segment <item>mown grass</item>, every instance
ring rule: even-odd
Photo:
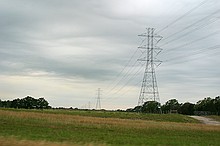
[[[56,113],[44,112],[34,112],[10,110],[0,110],[0,137],[7,138],[13,137],[14,141],[26,140],[29,141],[36,141],[37,144],[40,141],[46,141],[46,143],[62,143],[69,143],[73,145],[111,145],[117,146],[122,145],[131,146],[138,145],[219,145],[220,133],[220,126],[210,126],[189,122],[191,123],[183,122],[185,123],[177,122],[161,121],[156,118],[156,121],[152,120],[152,116],[150,120],[130,119],[117,118],[110,116],[107,118],[91,116],[69,114],[62,114],[56,111]],[[174,114],[172,118],[176,118]]]

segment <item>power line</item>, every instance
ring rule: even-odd
[[[141,73],[142,69],[144,65],[144,64],[141,66],[140,67],[135,73],[135,74],[128,79],[126,83],[125,81],[125,84],[119,88],[119,89],[114,92],[114,93],[108,95],[114,95],[118,93],[128,85],[131,81],[135,79],[134,77]],[[107,100],[111,98],[110,96],[110,98],[106,99],[108,98],[104,98]]]
[[[138,49],[139,48],[137,48],[130,58],[126,64],[122,69],[116,76],[116,79],[119,77],[128,66],[135,55],[137,53]],[[107,88],[108,90],[109,86],[115,82],[115,80],[110,84],[109,84]]]
[[[115,92],[111,94],[109,93],[111,92],[116,88],[123,79],[127,79],[129,77],[129,73],[134,71],[134,67],[138,61],[137,59],[132,66],[131,66],[129,70],[128,69],[124,76],[122,76],[122,78],[114,85],[110,91],[109,90],[105,96],[112,95],[116,94],[117,93],[123,89],[131,80],[132,82],[132,78],[133,80],[135,75],[136,76],[139,72],[140,74],[140,71],[142,68],[144,64],[143,63],[140,67],[133,75],[131,74],[132,75],[123,86],[120,87],[122,88],[120,88]],[[141,58],[143,55],[143,51],[142,54],[137,58]],[[142,45],[144,40],[143,39],[140,45],[140,46]],[[140,48],[139,46],[138,49]]]
[[[208,48],[198,50],[192,54],[190,55],[182,55],[166,60],[162,62],[166,62],[175,61],[175,59],[178,59],[176,63],[173,64],[176,64],[188,62],[195,60],[196,60],[201,57],[189,59],[186,61],[179,61],[182,59],[190,57],[206,52],[206,51],[215,50],[219,48],[220,48],[220,45],[216,45]],[[117,91],[113,94],[115,94],[122,90],[126,85],[127,87],[127,85],[131,80],[131,79],[135,79],[134,78],[130,78],[130,79],[126,84]],[[136,74],[138,73],[139,75],[140,71],[141,67],[137,72]],[[126,93],[130,88],[125,91],[123,92]],[[140,84],[140,82],[139,82],[136,84],[134,85]],[[213,54],[215,54],[214,52]],[[123,93],[122,94],[123,96]]]
[[[168,65],[172,65],[177,64],[185,63],[197,60],[201,58],[204,58],[204,56],[197,56],[199,57],[189,59],[188,57],[187,60],[181,60],[183,61],[179,60],[178,61]],[[218,55],[216,52],[212,52],[211,55],[213,56],[207,56],[210,57],[216,56],[220,55],[220,52]],[[167,64],[166,66],[168,66]]]
[[[192,9],[186,13],[182,16],[177,19],[171,24],[171,23],[166,26],[167,27],[174,24],[175,23],[192,12],[196,9],[205,4],[208,1],[204,1],[201,3],[193,9]],[[136,62],[135,62],[130,69],[126,73],[115,85],[108,93],[112,91],[116,88],[123,79],[129,77],[128,73],[129,73],[132,68],[133,70],[133,68],[136,64]],[[182,30],[178,32],[176,32],[175,35],[186,30],[199,23],[208,18],[213,15],[209,15],[209,17],[208,16],[186,27]],[[218,32],[214,32],[216,33],[213,33],[209,35],[198,39],[182,45],[178,47],[182,47],[188,45],[189,45],[196,42],[206,38],[210,36],[214,35]],[[115,94],[122,90],[127,84],[128,83],[129,83],[132,78],[132,76],[120,89],[113,93]],[[122,70],[117,77],[118,78],[120,74],[122,74],[127,67],[129,63],[130,65],[131,60],[132,59],[130,59],[127,64]],[[194,30],[195,31],[203,27],[205,27],[204,25],[206,24],[202,24],[202,25],[192,30]],[[173,36],[174,34],[172,35],[171,35],[167,38],[165,39],[167,39]],[[217,20],[214,20],[209,23],[212,23]],[[175,49],[177,48],[172,48],[174,49],[169,49],[169,51]],[[185,35],[189,34],[187,33],[183,34]],[[161,30],[158,32],[162,31],[164,30]],[[192,33],[192,32],[193,31],[189,32]],[[180,36],[183,37],[183,35]],[[134,54],[132,57],[133,58]],[[173,39],[172,41],[174,41]],[[176,41],[176,38],[175,39]]]
[[[105,101],[109,101],[110,100],[111,101],[115,99],[120,97],[121,96],[125,95],[125,94],[129,92],[127,91],[131,91],[131,88],[135,87],[133,86],[137,86],[137,85],[142,83],[142,81],[139,81],[139,82],[130,87],[126,90],[123,92],[122,92],[118,95],[116,96],[118,97],[111,97],[106,99]]]
[[[134,78],[133,77],[139,74],[141,70],[144,65],[144,63],[141,67],[140,65],[140,68],[136,71],[134,75],[130,77],[126,83],[120,88],[118,88],[120,89],[113,93],[115,94],[122,90],[124,87],[128,85],[129,82],[130,84],[130,80],[131,82]]]
[[[200,4],[196,6],[191,9],[185,13],[181,16],[177,18],[173,21],[167,25],[157,32],[158,33],[160,33],[171,26],[185,17],[200,7],[209,1],[210,0],[206,0],[202,1],[201,3],[198,3]]]
[[[133,76],[131,76],[123,86],[113,93],[111,95],[117,94],[119,92],[126,86],[135,78],[133,77],[140,73],[142,68],[145,64],[142,64],[138,70],[137,70]],[[115,90],[116,85],[117,87],[118,85],[124,78],[122,76],[121,80],[119,80],[117,84],[112,88],[113,89],[109,91],[111,92],[114,88]],[[143,44],[143,40],[139,48],[142,49],[146,48],[146,44],[142,45]],[[132,69],[134,67],[139,60],[138,60],[131,66],[133,67],[129,69]],[[140,55],[142,56],[139,56],[140,59],[143,55],[143,54],[147,52],[145,49],[145,51],[141,53],[144,53]],[[138,36],[147,36],[147,34],[145,33],[142,34]],[[161,38],[160,36],[156,36],[160,38],[160,39],[155,41],[158,43],[159,41]],[[131,70],[129,70],[124,77],[128,78],[126,77],[128,77],[127,73]],[[161,49],[155,48],[153,49],[159,49],[157,50],[161,51]],[[147,40],[146,38],[142,39],[146,41]],[[153,42],[155,38],[152,38],[152,40]],[[158,52],[155,54],[157,55],[160,53]],[[146,58],[145,56],[144,61]],[[156,37],[155,35],[154,37]],[[155,61],[156,63],[156,60]]]
[[[119,81],[118,79],[118,82],[106,93],[109,93],[115,89],[119,84],[119,82],[120,84],[122,80],[127,78],[129,75],[128,74],[133,71],[134,66],[136,65],[138,61],[136,60],[132,65],[125,73],[122,77],[122,79],[121,77]],[[140,57],[144,54],[142,54],[138,57]]]
[[[124,72],[131,62],[131,61],[134,57],[138,51],[139,50],[141,49],[137,48],[132,55],[126,64],[122,69],[116,76],[116,80],[113,81],[108,85],[107,90],[110,86],[111,85],[112,85],[123,72]],[[115,84],[114,85],[108,92],[110,92],[119,84],[122,79],[123,77],[124,79],[124,75],[120,80],[120,81]],[[131,68],[135,66],[137,62],[137,61],[136,59],[135,63],[132,64],[130,70],[125,73],[125,77],[129,71],[130,73]],[[143,44],[145,40],[143,39],[140,44],[141,46]],[[142,52],[141,56],[139,56],[140,58],[143,54]]]
[[[181,48],[185,46],[188,46],[194,43],[205,39],[211,36],[218,34],[220,31],[219,29],[218,31],[216,31],[210,34],[200,38],[187,43],[180,45],[170,49],[168,49],[163,53],[167,53],[174,50]]]
[[[131,61],[134,57],[138,51],[140,49],[138,48],[137,48],[132,55],[126,64],[122,69],[116,76],[115,80],[110,83],[107,87],[107,90],[110,86],[111,85],[117,81],[116,79],[124,72],[131,62]],[[137,61],[136,59],[135,63],[132,64],[130,70],[127,71],[123,77],[122,75],[122,78],[115,84],[113,86],[107,93],[111,92],[121,81],[127,74],[128,73],[130,72],[131,68],[135,66],[137,62]],[[142,40],[140,44],[141,46],[143,44],[145,40]]]
[[[164,60],[164,62],[169,62],[177,59],[178,60],[182,59],[183,58],[187,58],[193,56],[198,55],[211,50],[215,50],[219,48],[220,48],[220,45],[216,45],[211,47],[198,50],[195,52],[193,52],[189,54],[180,55],[170,59]]]
[[[197,52],[192,53],[194,54],[188,55],[182,55],[172,58],[168,60],[163,61],[165,62],[176,61],[175,59],[178,59],[177,62],[171,64],[171,65],[176,64],[189,62],[195,60],[196,60],[202,57],[202,56],[196,58],[188,59],[188,57],[194,56],[202,53],[206,51],[215,50],[219,48],[220,48],[220,45],[216,45],[208,48],[197,50]],[[123,87],[123,88],[120,88],[117,92],[113,93],[115,94],[122,90],[125,86],[127,86],[127,83],[131,81],[128,81]],[[127,93],[127,90],[128,91],[133,87],[131,87],[126,90],[126,91],[122,92],[120,96],[125,95],[123,94]],[[119,97],[118,95],[118,97],[114,97],[106,99],[107,102],[107,100],[109,101],[111,99],[115,99]],[[187,56],[187,60],[186,61],[182,61],[180,60],[186,58]],[[213,55],[220,55],[215,53],[217,52],[212,52]],[[141,83],[142,82],[139,82],[134,85],[135,86]],[[140,72],[141,67],[138,71],[138,75]],[[133,80],[135,78],[129,78]],[[166,64],[165,66],[167,66]]]
[[[193,29],[194,30],[190,30],[190,32],[188,32],[184,34],[183,34],[180,36],[164,43],[160,46],[162,47],[169,44],[174,41],[179,39],[191,33],[204,27],[206,27],[211,24],[217,21],[219,19],[213,19],[211,22],[210,20],[208,24],[204,24],[198,27]],[[204,21],[205,20],[211,16],[220,12],[220,10],[218,10],[213,13],[209,15],[204,18],[201,19],[190,25],[189,25],[186,27],[177,32],[176,32],[171,35],[170,35],[167,37],[162,40],[164,40],[168,39],[180,33],[185,31],[185,30],[189,29],[200,22]]]
[[[196,60],[197,60],[203,57],[204,56],[198,56],[194,58],[190,58],[190,57],[195,56],[203,53],[197,53],[199,54],[194,54],[186,56],[183,57],[175,60],[172,59],[172,60],[163,61],[166,62],[172,62],[168,64],[165,65],[167,66],[175,64],[179,64],[189,62]],[[220,50],[218,50],[213,52],[209,52],[207,53],[212,54],[214,55],[208,57],[212,57],[215,56],[220,55]],[[213,48],[209,47],[214,50],[219,49],[220,49],[220,48],[219,44],[218,46],[214,46]],[[188,60],[183,60],[183,59],[187,59]],[[209,51],[208,49],[207,51]]]

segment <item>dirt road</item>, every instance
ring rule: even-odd
[[[219,125],[220,127],[220,122],[216,121],[213,119],[201,116],[189,116],[196,119],[200,121],[205,124],[210,125]]]

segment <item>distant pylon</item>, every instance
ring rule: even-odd
[[[97,93],[98,91],[97,96],[96,109],[101,109],[101,103],[100,98],[101,94],[101,90],[102,89],[98,88]]]
[[[157,47],[156,48],[156,44],[163,38],[154,33],[155,28],[147,28],[147,32],[140,35],[139,35],[142,39],[143,37],[143,42],[141,46],[138,47],[143,50],[143,53],[145,53],[145,57],[139,60],[144,62],[146,64],[141,89],[139,98],[138,103],[139,106],[143,105],[146,101],[156,101],[160,103],[159,93],[157,83],[155,71],[155,67],[160,65],[161,61],[157,60],[156,56],[162,51],[162,49]]]

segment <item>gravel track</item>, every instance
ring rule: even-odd
[[[219,125],[220,127],[220,122],[216,121],[213,119],[201,116],[189,116],[200,121],[205,124],[210,125]]]

